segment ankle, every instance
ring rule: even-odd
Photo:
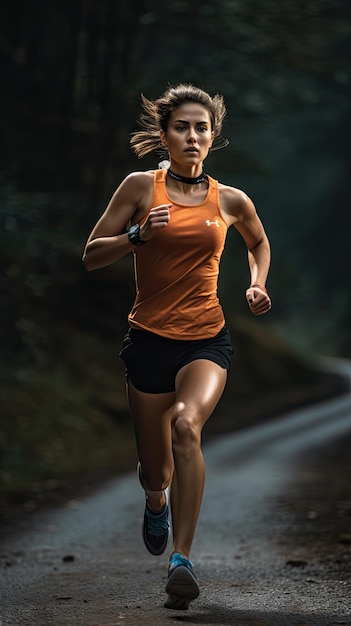
[[[160,511],[164,506],[166,504],[166,500],[165,495],[163,491],[155,491],[145,490],[147,502],[148,506],[151,511],[156,512]]]
[[[179,555],[183,557],[188,560],[189,560],[189,552],[185,551],[181,549],[173,549],[173,550],[169,558],[171,560],[174,555]]]

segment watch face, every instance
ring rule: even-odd
[[[139,224],[136,224],[130,228],[128,232],[128,236],[130,241],[135,245],[138,246],[145,242],[140,240],[139,234],[140,228]]]

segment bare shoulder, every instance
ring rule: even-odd
[[[128,174],[125,178],[125,180],[132,180],[135,182],[139,182],[144,183],[151,180],[152,181],[154,177],[154,170],[146,170],[144,171],[134,171]]]
[[[126,225],[132,220],[137,220],[147,212],[152,199],[153,189],[153,171],[143,171],[139,172],[132,172],[125,177],[116,189],[105,210],[95,226],[90,236],[89,240],[99,237],[115,235],[123,232]]]
[[[153,191],[154,170],[149,170],[147,171],[136,171],[128,174],[119,185],[112,197],[109,207],[110,208],[119,210],[121,206],[129,206],[132,215],[138,215],[139,219],[139,213],[143,214],[148,210],[152,199]]]
[[[228,223],[233,224],[236,222],[240,222],[254,215],[256,211],[253,202],[245,192],[240,189],[219,183],[219,193],[221,210]]]
[[[135,171],[130,173],[125,177],[120,186],[119,189],[123,187],[128,187],[128,190],[131,189],[143,190],[144,191],[152,186],[154,177],[154,170],[149,170],[147,171]]]

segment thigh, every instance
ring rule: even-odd
[[[227,370],[212,361],[205,359],[199,359],[190,362],[179,371],[176,378],[176,395],[174,409],[175,418],[179,411],[198,423],[200,429],[210,416],[217,404],[224,390],[227,378]]]

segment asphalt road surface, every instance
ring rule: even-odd
[[[341,513],[351,515],[351,495],[347,488],[351,476],[346,480],[342,498],[339,493],[330,506],[328,531],[319,545],[314,531],[323,512],[324,493],[334,492],[338,482],[339,453],[351,430],[351,398],[347,394],[336,400],[285,415],[270,422],[215,440],[204,448],[207,471],[204,499],[191,556],[200,582],[201,594],[186,612],[163,609],[168,556],[154,557],[148,554],[142,543],[140,530],[143,514],[143,496],[134,473],[110,482],[89,497],[67,502],[65,507],[33,513],[19,521],[13,529],[4,529],[0,557],[0,626],[138,626],[182,624],[250,626],[330,626],[351,623],[351,576],[350,572],[351,530],[340,526]],[[317,458],[318,473],[312,461]],[[336,456],[328,457],[333,448]],[[318,488],[323,496],[318,500]],[[305,486],[301,493],[301,480]]]

